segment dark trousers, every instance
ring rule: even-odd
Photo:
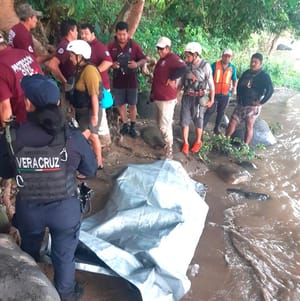
[[[17,199],[16,208],[15,222],[21,236],[21,249],[28,253],[35,259],[39,260],[39,253],[44,236],[45,231],[45,227],[48,227],[51,235],[51,257],[54,270],[54,284],[58,292],[62,295],[68,294],[74,289],[75,283],[75,263],[74,256],[76,248],[78,244],[81,215],[80,206],[80,201],[76,198],[71,198],[65,200],[53,202],[47,204]]]
[[[215,94],[215,99],[214,103],[212,107],[206,110],[204,117],[204,118],[203,126],[204,130],[211,117],[214,112],[217,111],[216,122],[215,121],[214,132],[216,134],[220,132],[220,125],[225,113],[225,111],[229,102],[229,96],[227,95],[217,94],[216,96]]]

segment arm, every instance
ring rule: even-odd
[[[68,161],[69,168],[74,171],[78,170],[81,174],[88,176],[95,176],[98,166],[96,158],[91,146],[78,129],[74,129],[72,132],[71,138],[67,140],[67,149],[70,154]]]
[[[91,97],[91,103],[92,111],[91,122],[92,126],[96,126],[98,122],[99,106],[99,101],[98,96],[99,95],[95,94],[89,97]]]
[[[5,100],[0,102],[0,118],[1,126],[4,127],[5,127],[5,121],[9,120],[12,115],[12,110],[10,102],[10,99],[5,99]]]
[[[185,75],[188,71],[188,67],[185,65],[183,66],[177,67],[174,71],[170,76],[170,80],[174,81],[175,80]]]
[[[232,83],[232,94],[236,94],[237,84],[237,80],[233,80]]]
[[[99,72],[103,72],[108,70],[113,64],[111,61],[104,60],[101,62],[102,63],[98,65],[98,68]]]
[[[268,74],[266,74],[265,79],[266,83],[265,88],[265,93],[263,97],[260,101],[260,103],[261,105],[266,103],[271,97],[274,91],[273,85],[271,80]]]
[[[232,65],[232,78],[231,76],[232,82],[232,94],[236,94],[237,84],[237,75],[235,66]]]
[[[63,75],[60,70],[59,66],[60,62],[57,57],[54,56],[51,60],[46,63],[46,67],[47,65],[51,71],[56,78],[60,80],[62,84],[66,84],[67,82],[66,78]]]
[[[147,62],[147,59],[142,59],[138,61],[137,62],[133,60],[129,61],[128,64],[128,68],[132,69],[136,69],[143,65]]]
[[[212,74],[212,69],[210,65],[208,64],[206,64],[206,72],[208,80],[207,84],[208,84],[210,90],[209,95],[209,99],[210,99],[208,103],[207,102],[207,107],[210,108],[214,104],[215,92],[215,87]]]

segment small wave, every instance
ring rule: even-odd
[[[225,224],[224,224],[226,243],[226,259],[233,274],[235,279],[234,284],[237,280],[242,286],[242,291],[240,296],[236,296],[237,290],[231,300],[236,300],[293,301],[300,300],[300,272],[299,268],[300,262],[299,244],[300,232],[300,219],[291,214],[295,209],[288,205],[289,201],[285,210],[288,210],[288,214],[279,214],[280,210],[276,213],[273,212],[266,216],[262,214],[261,207],[258,213],[254,207],[248,204],[242,204],[230,208],[225,211]],[[267,205],[266,209],[271,205]]]

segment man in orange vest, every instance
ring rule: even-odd
[[[223,51],[221,60],[218,61],[212,64],[213,77],[214,81],[215,89],[215,100],[214,105],[205,112],[203,125],[205,130],[205,128],[208,122],[214,112],[217,111],[217,113],[214,130],[214,134],[221,134],[220,125],[224,115],[227,106],[229,102],[229,98],[231,93],[235,94],[237,82],[237,78],[236,69],[234,65],[230,62],[232,55],[232,50],[228,48]]]

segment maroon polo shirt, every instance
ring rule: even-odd
[[[8,35],[9,45],[15,48],[21,49],[25,50],[34,55],[35,55],[35,53],[33,45],[33,40],[31,32],[27,30],[25,26],[20,22],[12,27],[10,30]]]
[[[10,99],[12,109],[12,113],[16,116],[16,121],[21,123],[26,121],[26,112],[24,100],[24,93],[21,87],[20,82],[23,76],[36,74],[37,73],[43,74],[41,69],[34,56],[28,52],[22,49],[8,47],[0,51],[0,102],[1,102],[7,99]]]
[[[113,62],[117,61],[117,57],[120,53],[125,52],[129,52],[131,60],[138,62],[142,59],[146,59],[146,57],[142,50],[141,46],[136,42],[132,40],[126,44],[124,48],[121,48],[115,39],[108,44],[108,49],[112,58]],[[112,82],[113,88],[122,89],[137,89],[138,85],[137,72],[134,71],[123,74],[118,70],[113,70],[113,80]],[[131,48],[130,46],[131,43]]]
[[[107,61],[112,62],[112,59],[108,50],[107,46],[102,43],[98,40],[94,39],[90,44],[92,50],[91,57],[91,61],[94,65],[98,67],[102,62],[103,61]],[[110,89],[110,82],[109,78],[108,71],[103,71],[105,72],[101,72],[102,81],[103,85],[106,89]]]
[[[182,59],[178,56],[172,53],[168,53],[164,58],[160,58],[155,67],[151,91],[151,98],[154,100],[171,100],[177,98],[177,90],[166,84],[168,80],[176,70],[178,68],[184,67],[186,65]]]
[[[60,70],[66,79],[75,74],[75,67],[71,61],[70,60],[70,55],[69,51],[66,50],[67,46],[69,43],[69,42],[64,36],[64,39],[63,37],[58,45],[57,45],[55,57],[59,60],[60,64],[59,65]]]

